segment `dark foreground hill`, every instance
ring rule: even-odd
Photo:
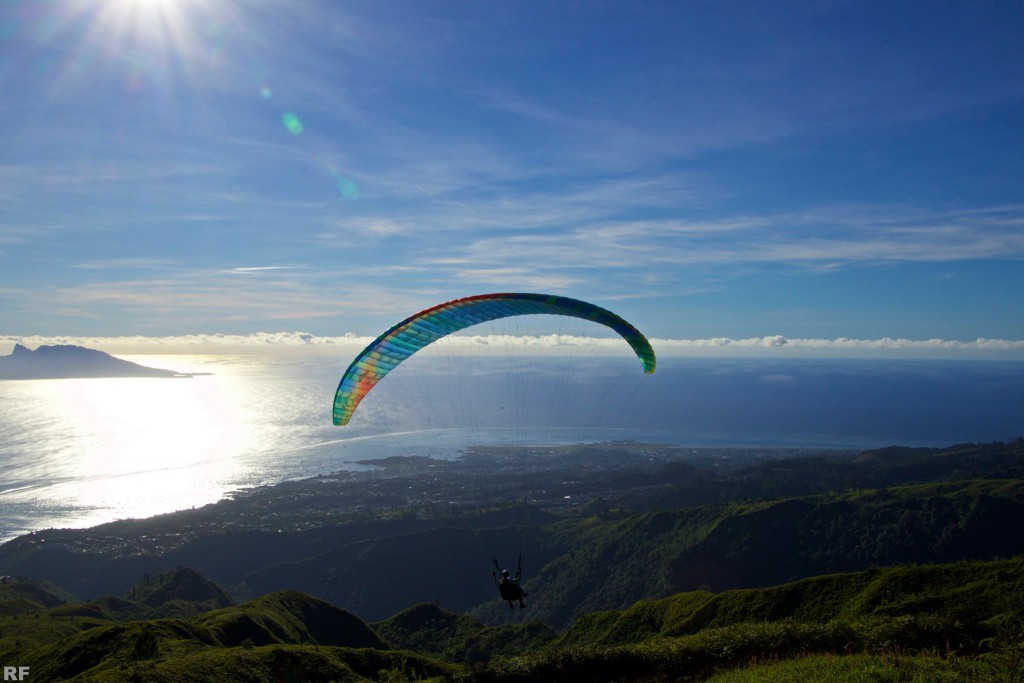
[[[91,680],[119,681],[142,677],[148,680],[275,680],[352,680],[374,679],[381,670],[402,669],[429,674],[455,671],[453,667],[407,652],[399,653],[361,620],[334,606],[293,591],[267,595],[240,605],[208,609],[223,591],[191,570],[182,569],[145,580],[128,594],[149,601],[145,604],[126,598],[105,597],[90,603],[65,603],[48,608],[27,599],[16,612],[0,618],[0,659],[29,667],[33,681],[58,680],[81,677]],[[10,597],[48,595],[51,603],[58,594],[32,581],[10,580],[5,586]],[[147,618],[138,612],[148,608],[150,616],[172,609],[197,612],[186,618]]]
[[[30,668],[32,680],[161,681],[408,681],[696,681],[719,675],[724,680],[765,681],[786,679],[782,666],[809,670],[807,680],[992,680],[1021,680],[1024,669],[1024,559],[1002,561],[902,567],[819,577],[774,587],[720,593],[692,592],[638,603],[622,611],[586,615],[561,636],[536,623],[491,627],[431,605],[415,606],[371,626],[339,608],[295,592],[274,593],[249,602],[180,619],[120,620],[90,612],[90,604],[30,608],[0,618],[0,658]],[[37,591],[18,581],[12,591]],[[157,577],[160,584],[174,583],[174,577]]]

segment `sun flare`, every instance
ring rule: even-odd
[[[194,52],[202,43],[204,31],[212,26],[206,23],[206,14],[215,9],[217,3],[199,3],[188,0],[111,0],[110,13],[122,15],[118,18],[120,30],[134,33],[136,37],[149,41],[156,40],[163,41],[157,47],[174,49],[179,55],[188,55]]]
[[[124,83],[127,90],[137,90],[147,85],[158,85],[162,88],[169,88],[182,76],[193,82],[210,72],[210,57],[218,52],[218,40],[227,6],[224,0],[201,2],[197,0],[104,0],[99,3],[69,7],[59,21],[70,30],[68,34],[80,36],[71,48],[73,54],[68,61],[69,65],[89,65],[101,60],[113,65],[122,65],[125,73]],[[62,82],[70,80],[89,69],[68,67],[58,80]]]

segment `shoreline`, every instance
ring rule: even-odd
[[[479,487],[494,494],[490,499],[466,495],[429,496],[429,486],[420,486],[424,493],[406,502],[415,505],[427,500],[432,504],[459,504],[483,506],[512,501],[507,492],[494,491],[490,480],[510,471],[517,476],[534,475],[590,468],[595,472],[614,472],[638,467],[648,469],[676,462],[698,463],[711,469],[732,470],[738,462],[755,462],[763,459],[806,456],[810,455],[853,456],[864,449],[797,447],[694,447],[624,440],[547,445],[479,445],[466,447],[451,459],[403,454],[353,461],[360,469],[346,469],[226,490],[217,500],[200,506],[173,510],[143,517],[111,519],[84,525],[39,527],[4,537],[0,545],[28,536],[53,533],[84,533],[105,527],[129,524],[148,524],[179,517],[183,518],[234,505],[246,500],[272,501],[301,494],[304,499],[326,494],[333,497],[357,494],[361,483],[381,485],[381,481],[402,477],[429,482],[441,472],[473,488]],[[561,507],[551,493],[530,497],[531,502]],[[448,485],[437,489],[454,494]]]

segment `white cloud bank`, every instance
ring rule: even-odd
[[[858,357],[1008,359],[1024,360],[1024,340],[1013,340],[980,338],[970,341],[937,339],[917,340],[899,338],[859,339],[790,338],[778,335],[739,339],[725,338],[695,339],[651,339],[652,346],[660,357],[684,356],[745,355],[772,357]],[[245,353],[298,353],[355,354],[374,339],[353,334],[327,337],[301,332],[261,332],[247,335],[202,334],[156,337],[136,336],[102,337],[61,336],[53,337],[0,335],[0,353],[9,353],[17,342],[33,349],[41,345],[72,344],[122,354],[222,354]],[[541,354],[559,347],[572,346],[575,352],[600,354],[604,352],[621,351],[625,348],[621,339],[566,335],[456,335],[441,340],[438,344],[464,346],[469,353],[497,352],[504,348],[514,347]]]

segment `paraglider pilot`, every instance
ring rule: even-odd
[[[499,582],[496,574],[492,571],[492,576],[498,589],[502,599],[508,601],[510,609],[515,609],[514,601],[518,601],[520,608],[525,608],[526,606],[522,599],[529,594],[519,585],[522,574],[521,556],[515,577],[511,579],[509,570],[505,569],[501,570],[501,578]],[[501,568],[496,559],[492,558],[496,568]]]

